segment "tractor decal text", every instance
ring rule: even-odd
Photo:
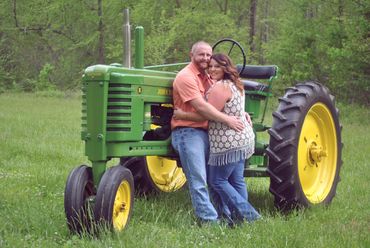
[[[157,94],[160,95],[165,95],[172,96],[172,91],[171,89],[161,88],[159,90],[158,88]]]

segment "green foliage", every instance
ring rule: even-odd
[[[238,33],[232,19],[231,19],[224,15],[214,15],[210,16],[206,13],[200,12],[200,14],[195,14],[192,12],[180,12],[180,9],[179,12],[172,24],[171,29],[168,36],[170,40],[172,40],[173,45],[168,58],[169,58],[170,62],[184,61],[184,56],[189,61],[189,53],[191,46],[195,41],[204,40],[212,44],[222,37],[236,37]],[[214,23],[220,23],[221,29]]]
[[[5,91],[6,89],[10,89],[11,87],[12,86],[7,83],[8,82],[12,79],[9,77],[9,73],[5,71],[0,67],[0,93],[6,92]]]
[[[368,98],[370,86],[368,69],[369,65],[368,58],[370,47],[366,33],[370,30],[368,17],[369,1],[339,1],[329,2],[296,0],[281,4],[279,11],[281,15],[272,19],[278,23],[276,33],[267,46],[268,59],[279,65],[282,71],[283,87],[289,86],[292,82],[310,79],[317,80],[329,86],[335,95],[347,101],[369,104]]]
[[[21,86],[18,84],[13,85],[12,89],[16,91],[21,87],[22,89],[27,92],[51,91],[53,91],[57,90],[51,79],[51,75],[54,68],[53,66],[47,63],[43,66],[43,67],[39,73],[38,77],[36,79],[32,79],[28,78],[23,81]]]
[[[53,66],[48,63],[46,63],[43,67],[39,74],[38,79],[38,80],[36,83],[36,90],[39,91],[47,91],[54,90],[55,88],[51,81],[50,75],[54,68]]]
[[[34,0],[30,1],[0,1],[0,91],[20,89],[27,91],[34,91],[39,87],[48,89],[47,85],[37,85],[48,82],[45,78],[40,81],[41,71],[46,70],[45,65],[49,64],[53,69],[48,72],[49,84],[62,91],[80,88],[82,71],[88,66],[98,63],[98,51],[103,50],[106,64],[122,62],[123,47],[122,40],[123,8],[130,8],[130,19],[132,30],[139,25],[145,28],[145,65],[184,62],[189,60],[189,51],[191,44],[198,40],[205,40],[211,43],[226,37],[234,38],[241,43],[246,51],[249,63],[277,64],[281,69],[280,79],[274,89],[280,90],[302,80],[317,80],[330,87],[336,96],[348,102],[356,102],[369,105],[370,81],[368,60],[370,48],[368,35],[370,28],[369,16],[370,2],[365,0],[355,1],[345,0],[325,1],[311,0],[257,1],[256,20],[253,54],[250,44],[250,1],[205,0],[157,1],[148,0],[102,1],[102,12],[103,30],[101,34],[98,29],[99,19],[97,2],[68,0],[50,1]],[[103,47],[99,47],[99,36],[104,38]]]

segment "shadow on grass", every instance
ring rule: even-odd
[[[178,227],[180,222],[186,225],[190,224],[192,225],[196,222],[193,208],[191,202],[189,193],[187,188],[183,188],[178,191],[171,193],[160,193],[152,195],[147,195],[135,198],[135,207],[133,217],[134,221],[144,222],[158,224],[168,225],[172,227]],[[284,216],[274,205],[274,199],[271,193],[267,189],[256,191],[250,190],[248,193],[250,202],[261,214],[267,218],[273,217],[272,218]]]

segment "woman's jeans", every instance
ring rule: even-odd
[[[208,167],[207,163],[209,152],[209,147],[208,134],[206,130],[194,128],[182,127],[181,128],[177,128],[172,131],[172,145],[179,154],[182,168],[186,176],[190,193],[192,204],[195,210],[195,214],[201,221],[216,221],[218,216],[217,212],[211,202],[209,193],[207,187],[207,173]]]
[[[221,198],[221,201],[229,208],[230,212],[228,218],[230,218],[234,221],[253,221],[261,217],[257,211],[254,208],[248,201],[248,197],[246,185],[243,174],[244,170],[244,165],[245,161],[241,159],[241,161],[220,166],[209,166],[209,182],[212,188],[218,193]]]

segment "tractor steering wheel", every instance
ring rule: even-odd
[[[230,55],[235,45],[240,49],[243,58],[243,62],[241,70],[239,71],[239,75],[241,75],[245,68],[246,64],[246,56],[243,47],[236,41],[230,38],[225,38],[216,42],[212,47],[213,51],[222,43],[231,43],[231,46],[227,54],[228,55]]]

